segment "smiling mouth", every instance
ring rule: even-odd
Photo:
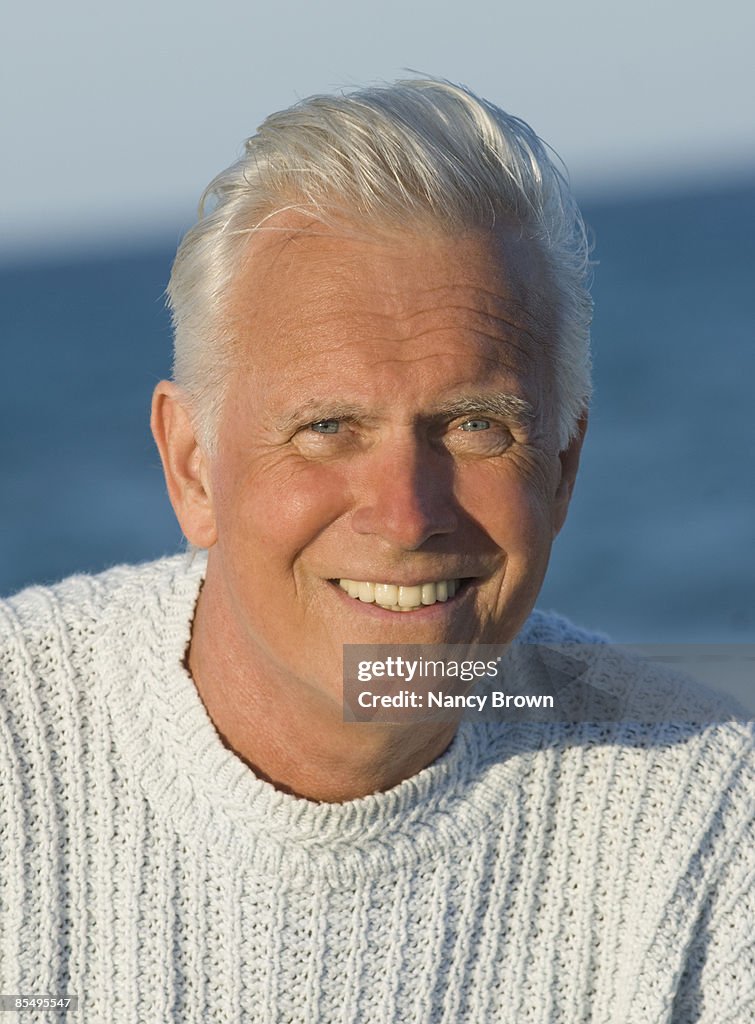
[[[357,581],[343,578],[333,581],[353,599],[366,603],[373,603],[386,610],[397,612],[410,612],[438,603],[442,603],[454,597],[466,581],[462,579],[453,579],[428,582],[411,586],[403,586],[387,583],[380,583],[368,581]]]

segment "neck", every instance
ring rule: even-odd
[[[193,624],[187,664],[206,709],[223,743],[249,766],[257,776],[284,792],[316,801],[343,802],[392,788],[436,760],[450,744],[459,723],[414,723],[395,725],[343,722],[342,706],[303,685],[287,685],[268,677],[233,634],[232,621],[214,594],[208,579],[200,594]]]

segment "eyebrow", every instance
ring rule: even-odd
[[[458,395],[422,418],[454,418],[466,415],[493,415],[517,424],[526,425],[532,422],[536,416],[535,409],[529,401],[508,393]],[[324,399],[307,401],[275,421],[276,428],[283,432],[308,424],[327,419],[353,420],[363,422],[374,421],[378,418],[364,407],[357,404]]]
[[[487,414],[494,415],[517,423],[526,424],[535,419],[535,411],[531,403],[517,396],[505,393],[460,396],[444,407],[441,414],[453,417],[475,414]]]

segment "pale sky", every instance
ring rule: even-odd
[[[267,114],[311,93],[399,77],[406,67],[460,81],[527,121],[565,158],[578,193],[611,192],[706,178],[755,176],[754,60],[755,5],[743,0],[637,0],[612,4],[607,0],[519,0],[382,0],[369,5],[353,0],[293,0],[277,5],[241,0],[133,0],[119,4],[96,0],[21,5],[5,15],[0,55],[0,94],[3,98],[0,225],[0,258],[5,262],[53,249],[175,232],[192,221],[199,194],[209,179],[238,155],[242,142]]]

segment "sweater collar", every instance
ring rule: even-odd
[[[116,630],[106,643],[112,683],[108,696],[116,743],[125,770],[135,773],[157,815],[171,820],[185,841],[237,846],[255,858],[278,863],[285,857],[322,859],[345,871],[354,858],[380,857],[390,848],[392,856],[416,857],[425,847],[458,842],[465,835],[473,838],[491,812],[490,772],[503,772],[514,782],[515,768],[492,757],[490,727],[463,721],[451,745],[434,763],[388,791],[339,804],[319,803],[283,793],[254,775],[251,769],[223,744],[212,723],[184,664],[195,606],[206,567],[206,555],[194,552],[138,567],[128,586],[120,586],[110,620]],[[508,751],[515,753],[526,746],[511,729]],[[133,636],[135,606],[144,609],[138,621],[139,636]]]

